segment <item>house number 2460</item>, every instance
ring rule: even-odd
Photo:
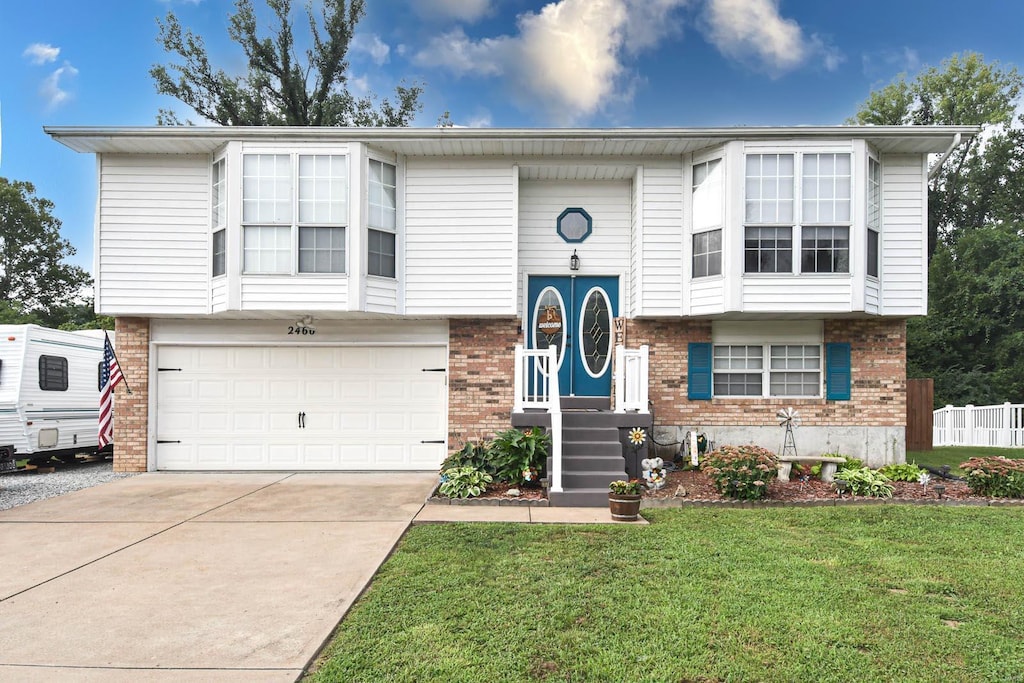
[[[291,325],[287,327],[288,331],[288,335],[314,335],[316,331],[315,328],[310,327],[303,325]]]

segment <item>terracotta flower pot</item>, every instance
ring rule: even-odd
[[[610,511],[613,521],[637,521],[641,503],[641,494],[618,494],[611,492],[608,495]]]

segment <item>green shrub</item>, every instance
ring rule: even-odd
[[[465,498],[478,496],[486,491],[487,485],[492,482],[492,477],[487,473],[471,467],[454,467],[442,472],[439,493],[452,498]]]
[[[487,445],[483,442],[476,444],[472,442],[466,442],[461,450],[450,454],[441,465],[441,472],[451,469],[468,467],[480,470],[492,475],[494,474],[494,470],[489,460]]]
[[[488,447],[488,456],[489,466],[493,468],[495,480],[517,484],[527,481],[537,481],[545,468],[550,440],[549,434],[537,427],[525,432],[515,429],[510,429],[498,434]]]
[[[1024,459],[1011,459],[1000,456],[992,457],[974,457],[963,463],[958,467],[966,473],[965,478],[972,492],[979,495],[995,497],[1006,497],[1019,498],[1024,497]]]
[[[889,479],[883,474],[866,467],[853,468],[845,467],[835,474],[835,480],[843,480],[848,483],[850,492],[854,495],[862,496],[891,498],[893,493],[893,486],[889,483]]]
[[[771,451],[754,445],[724,446],[707,455],[701,464],[701,468],[719,492],[733,498],[751,500],[762,499],[767,493],[768,485],[777,475],[777,458]]]
[[[881,467],[877,471],[883,474],[891,481],[897,481],[917,483],[919,480],[920,475],[926,471],[915,464],[909,463],[903,464],[891,464]]]

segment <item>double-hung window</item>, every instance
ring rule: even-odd
[[[245,154],[243,158],[242,220],[243,224],[243,271],[248,274],[345,273],[345,226],[347,222],[347,159],[342,155]]]
[[[881,227],[881,164],[875,159],[869,156],[868,161],[867,196],[867,275],[875,278],[879,277],[879,238]]]
[[[212,171],[212,186],[211,190],[212,206],[212,236],[211,240],[212,262],[211,273],[213,277],[221,276],[226,273],[226,210],[227,204],[225,171],[226,165],[225,160],[221,159],[213,164]]]
[[[693,165],[692,202],[692,277],[698,278],[722,274],[722,228],[724,220],[722,159],[714,159]]]
[[[849,247],[851,216],[851,156],[847,153],[802,154],[802,200],[801,273],[849,273]]]
[[[821,346],[808,344],[716,345],[713,350],[713,384],[715,396],[780,397],[816,397],[821,395]]]
[[[851,153],[800,153],[796,154],[749,154],[746,158],[745,181],[745,208],[744,261],[746,273],[793,273],[797,263],[801,273],[848,273],[850,269],[851,193]],[[799,245],[799,257],[794,261],[794,245]]]
[[[369,162],[368,191],[368,228],[367,273],[371,275],[392,278],[396,278],[397,182],[396,166],[370,158]]]

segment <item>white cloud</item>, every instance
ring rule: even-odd
[[[61,49],[48,44],[40,43],[33,43],[26,48],[23,52],[23,57],[29,59],[33,64],[40,65],[54,62],[58,57]]]
[[[40,87],[40,95],[44,98],[48,109],[54,109],[67,101],[71,96],[69,92],[65,89],[67,80],[73,78],[78,74],[78,70],[69,63],[65,62],[63,66],[58,68],[45,79]]]
[[[377,34],[357,34],[353,39],[351,43],[351,47],[354,51],[368,54],[377,65],[383,65],[389,61],[390,47],[385,43],[381,39]]]
[[[492,124],[492,118],[490,113],[485,112],[472,116],[468,118],[465,125],[470,128],[489,128]]]
[[[843,58],[837,49],[828,45],[822,37],[815,35],[807,37],[797,21],[780,16],[777,0],[707,0],[704,16],[704,29],[707,37],[723,55],[777,77],[804,64],[813,56],[819,56],[826,69],[835,70]]]
[[[369,81],[368,76],[364,75],[359,77],[350,77],[347,83],[349,92],[358,97],[362,97],[368,95],[370,91]]]
[[[918,71],[922,64],[919,54],[916,50],[906,46],[901,48],[885,50],[862,54],[862,72],[869,77],[889,76],[893,73],[912,73]]]
[[[490,13],[492,9],[490,0],[418,0],[412,4],[418,15],[425,19],[442,21],[453,20],[468,23],[474,23]]]
[[[634,53],[653,46],[679,29],[670,16],[673,11],[688,4],[691,0],[560,0],[547,4],[538,13],[529,12],[518,16],[518,34],[472,40],[460,26],[436,38],[415,56],[415,61],[422,66],[442,66],[458,74],[504,78],[510,85],[514,96],[525,106],[542,106],[558,125],[568,125],[600,110],[611,102],[629,98],[632,93],[630,74],[622,59],[623,53]]]

